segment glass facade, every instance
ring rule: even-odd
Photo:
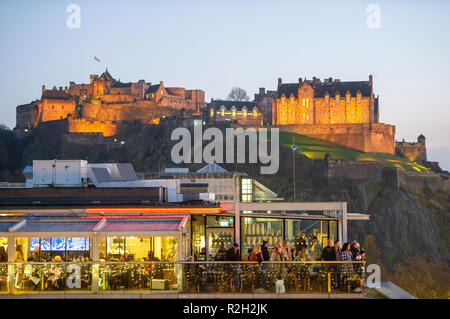
[[[206,227],[234,227],[234,217],[226,216],[207,216],[206,219]]]
[[[274,247],[275,244],[283,241],[283,220],[274,218],[266,218],[244,217],[241,225],[242,233],[241,239],[242,247],[241,252],[246,251],[254,246],[260,246],[263,240],[268,241],[270,247]]]
[[[61,261],[89,261],[91,258],[91,245],[89,237],[51,237],[47,238],[39,237],[34,237],[30,238],[16,238],[15,262],[23,259],[23,261],[52,261],[57,257],[61,258]]]
[[[131,236],[127,237],[99,237],[99,257],[101,260],[112,261],[151,261],[155,260],[166,261],[175,261],[176,259],[178,241],[176,237],[142,237]]]
[[[253,198],[253,180],[249,178],[242,178],[241,181],[241,198],[242,202],[252,202]]]
[[[206,233],[205,220],[205,216],[197,215],[191,215],[192,237],[192,255],[195,260],[204,261],[206,260]]]
[[[199,261],[214,260],[223,260],[223,254],[225,250],[230,248],[234,242],[234,217],[230,216],[219,216],[221,215],[208,216],[192,215],[192,255],[194,259]]]
[[[322,251],[322,247],[326,246],[328,238],[332,239],[333,241],[338,239],[338,225],[337,221],[322,220],[265,218],[255,217],[243,217],[241,226],[242,232],[241,240],[243,253],[250,250],[254,246],[261,246],[263,239],[269,243],[269,249],[271,249],[278,243],[283,243],[284,240],[288,241],[290,246],[293,251],[293,256],[297,256],[302,249],[306,256],[314,260],[318,260]]]

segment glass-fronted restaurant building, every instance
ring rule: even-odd
[[[114,282],[119,281],[123,284],[131,274],[150,274],[150,285],[160,285],[162,281],[167,289],[182,291],[184,266],[186,261],[208,262],[217,260],[219,251],[231,248],[234,242],[239,244],[242,260],[247,260],[249,250],[268,241],[270,251],[278,243],[288,242],[292,250],[297,249],[298,238],[304,238],[302,250],[315,261],[321,258],[317,254],[329,239],[347,241],[347,221],[369,219],[367,215],[347,213],[346,202],[286,202],[264,186],[243,174],[216,171],[221,167],[210,165],[205,170],[192,174],[181,174],[172,177],[173,183],[159,183],[156,179],[150,187],[107,188],[103,187],[45,187],[0,189],[0,293],[6,293],[12,289],[18,291],[29,291],[22,287],[27,280],[39,282],[40,290],[44,290],[49,281],[55,263],[65,263],[67,268],[75,262],[86,263],[92,289],[114,290]],[[208,194],[221,195],[217,201],[199,200],[198,193],[206,190]],[[167,201],[166,193],[171,192],[187,200],[178,202]],[[117,267],[128,268],[120,280],[112,275]],[[160,269],[157,275],[150,264],[159,262]],[[32,273],[38,268],[42,270],[40,279]],[[147,287],[148,282],[139,286],[136,282],[128,287]],[[32,267],[28,271],[26,263],[40,263]],[[172,190],[164,189],[169,184],[174,185]],[[4,289],[5,282],[9,282],[8,289]]]
[[[268,241],[270,250],[277,243],[289,242],[291,248],[295,248],[296,239],[303,234],[309,249],[314,243],[324,247],[328,239],[344,241],[347,220],[355,219],[355,215],[345,213],[345,203],[282,203],[229,203],[218,206],[155,208],[148,207],[77,209],[75,214],[72,208],[46,209],[10,209],[1,211],[0,224],[0,250],[4,250],[3,261],[16,262],[35,260],[34,251],[39,252],[38,260],[51,261],[57,256],[63,261],[81,260],[86,261],[146,261],[150,260],[173,261],[187,260],[188,255],[199,261],[213,260],[220,248],[229,249],[235,241],[240,244],[242,257],[254,246],[261,246],[263,241]],[[303,206],[316,210],[300,210]],[[247,206],[258,210],[245,210]],[[234,211],[239,204],[241,209]],[[274,211],[270,208],[283,209]]]

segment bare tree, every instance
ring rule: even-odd
[[[249,101],[249,98],[245,90],[241,88],[237,87],[233,87],[235,88],[232,88],[227,98],[228,100],[235,101]]]

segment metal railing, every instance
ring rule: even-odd
[[[168,293],[262,293],[291,293],[300,294],[323,293],[363,293],[365,284],[365,262],[198,262],[42,262],[38,263],[0,263],[0,294],[13,294],[84,293],[137,293],[141,294]]]

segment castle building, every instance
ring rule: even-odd
[[[275,100],[277,95],[277,91],[271,91],[269,90],[266,92],[265,88],[259,88],[259,93],[255,93],[254,96],[254,101],[257,104],[258,108],[262,110],[263,116],[263,124],[271,124],[272,122],[272,107],[273,103]]]
[[[278,85],[276,97],[273,102],[272,115],[272,124],[277,125],[300,124],[336,124],[359,123],[378,123],[379,116],[378,111],[378,98],[374,97],[372,76],[370,74],[369,81],[362,81],[342,82],[339,80],[330,78],[323,81],[314,77],[310,80],[299,78],[298,83],[282,83],[281,77],[278,80]]]
[[[141,80],[135,83],[130,82],[124,83],[119,80],[114,79],[107,70],[100,75],[90,75],[90,84],[77,84],[72,81],[69,87],[48,90],[43,85],[41,99],[25,105],[18,105],[16,115],[16,129],[25,129],[37,127],[38,123],[64,119],[69,119],[73,122],[71,126],[77,132],[102,132],[99,123],[103,125],[109,123],[113,126],[119,122],[134,121],[139,121],[145,124],[153,123],[158,116],[171,114],[163,114],[165,110],[190,110],[197,113],[206,106],[204,90],[189,90],[177,87],[165,87],[162,81],[154,85]]]
[[[207,116],[210,121],[215,122],[235,121],[240,124],[245,125],[258,125],[262,124],[263,116],[261,110],[258,106],[256,102],[243,101],[239,101],[217,100],[212,99],[207,108]]]

